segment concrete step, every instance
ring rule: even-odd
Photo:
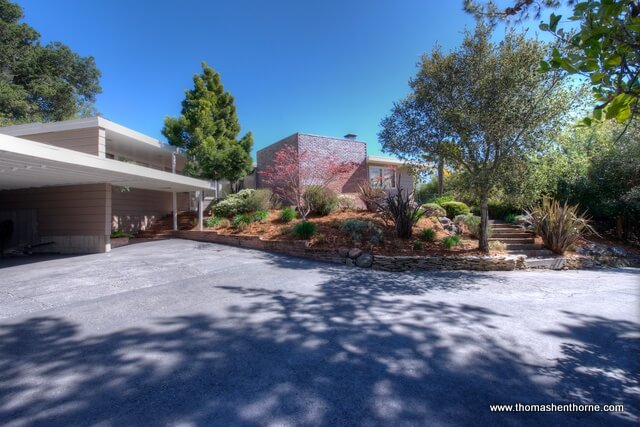
[[[554,255],[553,252],[547,249],[539,249],[537,250],[516,250],[514,251],[510,250],[506,251],[510,254],[515,255],[525,255],[528,257],[550,257]]]
[[[558,270],[563,268],[564,262],[563,258],[545,257],[541,257],[537,258],[526,258],[526,264],[528,268],[541,268],[556,269]]]
[[[515,231],[511,232],[495,231],[495,229],[491,236],[493,238],[499,239],[500,238],[535,238],[535,235],[533,233],[523,232],[517,232]]]
[[[506,244],[506,248],[508,251],[529,250],[537,250],[544,249],[543,245],[534,243],[522,244],[513,243],[509,244]]]
[[[536,240],[532,237],[528,238],[496,238],[492,237],[487,240],[492,241],[499,241],[506,244],[534,244]]]

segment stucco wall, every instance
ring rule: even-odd
[[[172,212],[172,192],[167,192],[138,189],[134,188],[126,189],[114,186],[112,192],[111,230],[120,229],[130,233],[134,233],[145,229],[154,221]],[[177,198],[178,212],[189,210],[189,193],[177,193]]]

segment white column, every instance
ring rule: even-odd
[[[201,231],[203,230],[203,193],[202,191],[198,191],[198,230]]]
[[[178,222],[177,201],[177,193],[173,191],[172,195],[173,213],[173,230],[177,231],[178,229]]]

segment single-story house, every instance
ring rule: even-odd
[[[312,165],[338,161],[354,165],[350,173],[340,175],[337,180],[328,185],[338,193],[356,196],[359,184],[369,181],[372,186],[392,191],[401,188],[408,191],[414,191],[414,175],[409,167],[403,162],[397,159],[367,155],[366,143],[357,139],[357,135],[348,134],[341,138],[322,136],[303,133],[296,133],[257,151],[257,166],[254,180],[258,188],[269,186],[260,172],[268,170],[273,163],[275,153],[287,146],[294,147],[299,154],[304,151],[311,160]],[[300,163],[300,168],[308,167]]]
[[[206,191],[211,192],[213,187],[210,182],[181,175],[187,159],[180,151],[157,140],[100,117],[92,117],[51,123],[34,123],[0,128],[0,223],[11,221],[13,230],[8,247],[51,242],[45,250],[61,253],[88,253],[109,251],[111,231],[118,229],[133,233],[146,228],[156,219],[173,213],[173,224],[176,228],[178,211],[197,210]]]

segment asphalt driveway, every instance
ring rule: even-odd
[[[69,425],[218,425],[223,426],[364,425],[368,426],[439,425],[637,425],[640,399],[640,271],[631,269],[594,271],[396,274],[353,269],[212,244],[175,240],[136,244],[104,254],[54,259],[0,268],[0,424],[8,426]],[[503,403],[624,404],[623,413],[491,413],[488,405]]]

